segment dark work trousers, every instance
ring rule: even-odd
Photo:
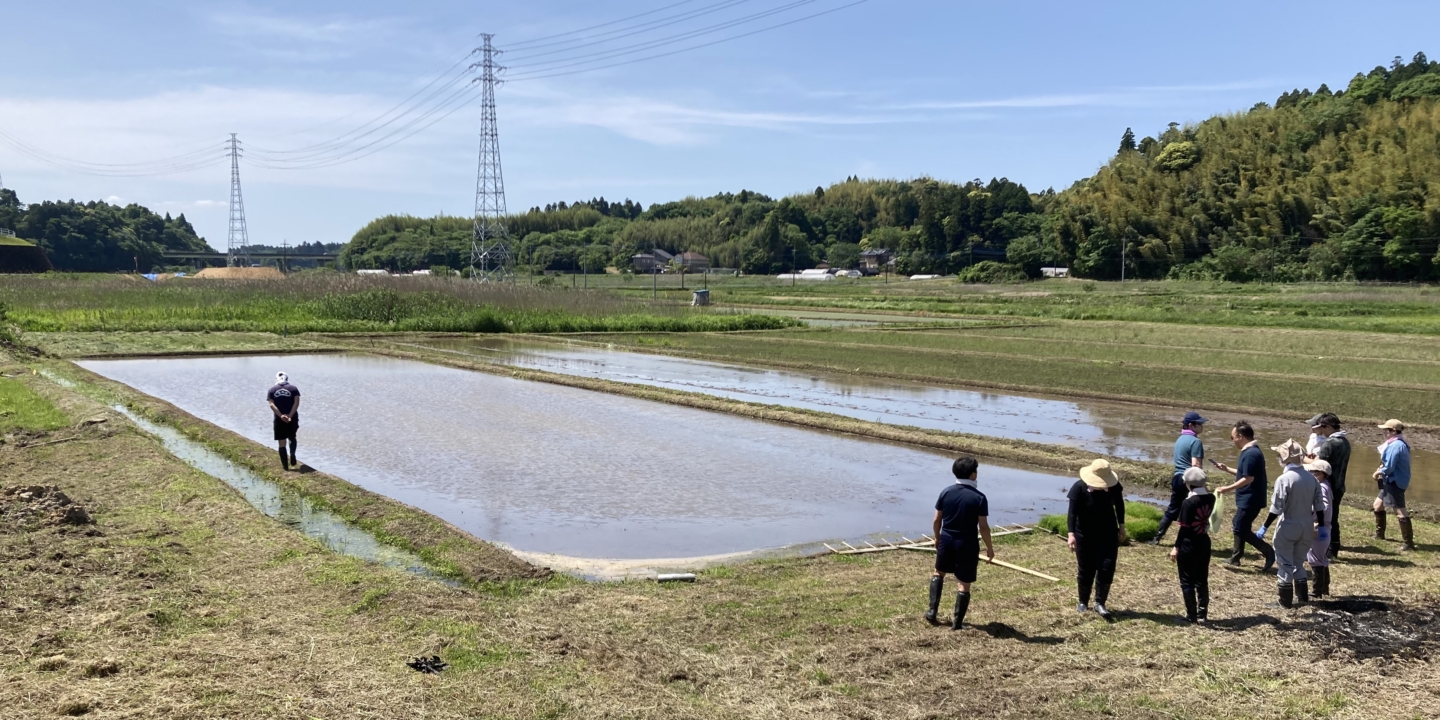
[[[1079,602],[1089,604],[1093,585],[1095,602],[1102,605],[1106,603],[1115,572],[1118,555],[1118,538],[1112,537],[1109,542],[1077,538],[1076,555],[1078,568],[1077,577]]]
[[[1182,473],[1175,473],[1172,478],[1171,494],[1169,504],[1163,514],[1155,537],[1157,542],[1165,533],[1170,525],[1178,518],[1182,504],[1189,494],[1189,489],[1184,482]]]
[[[1343,487],[1332,491],[1332,509],[1331,536],[1330,540],[1329,553],[1332,557],[1338,554],[1341,549],[1340,530],[1340,522],[1339,522],[1341,502],[1346,492]]]
[[[1179,553],[1176,559],[1179,581],[1187,611],[1187,615],[1191,620],[1206,617],[1209,601],[1209,588],[1208,584],[1210,560],[1209,546],[1208,541],[1203,548],[1197,547],[1187,552]]]
[[[1246,508],[1237,507],[1233,522],[1232,531],[1236,539],[1230,561],[1237,564],[1243,559],[1245,545],[1248,544],[1256,548],[1267,560],[1273,556],[1273,548],[1257,536],[1253,529],[1254,523],[1262,509],[1259,505]]]

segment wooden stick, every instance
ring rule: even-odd
[[[988,563],[1014,570],[1054,582],[1060,582],[1059,579],[1045,574],[1003,561],[991,559],[986,559]]]

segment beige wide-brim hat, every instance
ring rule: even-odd
[[[1305,447],[1293,439],[1288,439],[1286,442],[1272,448],[1276,452],[1278,460],[1283,464],[1291,464],[1298,463],[1303,459],[1305,452]]]
[[[1392,430],[1396,432],[1402,432],[1405,430],[1405,426],[1403,422],[1397,419],[1391,419],[1386,422],[1377,426],[1379,428]]]
[[[1106,489],[1114,486],[1119,483],[1119,477],[1105,459],[1098,459],[1079,471],[1080,479],[1089,487],[1096,489]]]
[[[1328,478],[1332,473],[1332,467],[1328,461],[1319,459],[1305,464],[1304,467],[1307,471],[1324,473]]]

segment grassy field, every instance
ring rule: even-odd
[[[10,321],[26,331],[232,331],[272,333],[422,331],[447,332],[526,332],[750,330],[778,328],[797,324],[788,319],[626,299],[613,294],[507,285],[487,285],[445,278],[368,278],[330,273],[312,273],[275,280],[220,280],[174,279],[159,283],[123,275],[74,275],[0,276],[0,306],[5,308]]]
[[[68,423],[67,418],[50,403],[17,380],[0,376],[0,432],[25,431],[37,432],[52,430],[63,427]]]
[[[982,566],[967,629],[958,633],[921,622],[929,556],[913,553],[768,561],[705,571],[692,586],[639,582],[590,585],[560,577],[458,589],[332,554],[255,511],[221,483],[193,471],[113,415],[75,443],[0,450],[0,474],[7,484],[55,484],[91,511],[94,526],[0,526],[0,703],[9,718],[85,717],[743,718],[1338,718],[1424,718],[1440,713],[1434,606],[1440,583],[1434,552],[1400,555],[1390,542],[1357,547],[1334,571],[1337,592],[1383,601],[1388,610],[1349,615],[1333,604],[1287,612],[1267,605],[1274,581],[1254,571],[1212,571],[1212,626],[1178,628],[1179,594],[1163,548],[1123,548],[1111,605],[1121,616],[1113,625],[1074,612],[1072,586]],[[1046,534],[1001,539],[998,557],[1064,578],[1074,566],[1062,542]],[[29,376],[25,383],[73,419],[106,412],[91,401]],[[452,665],[437,677],[412,672],[404,661],[433,653]],[[1416,538],[1429,551],[1440,541],[1440,528],[1421,523]]]

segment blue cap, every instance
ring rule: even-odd
[[[1196,412],[1191,411],[1186,413],[1183,420],[1183,424],[1203,424],[1209,421]]]

